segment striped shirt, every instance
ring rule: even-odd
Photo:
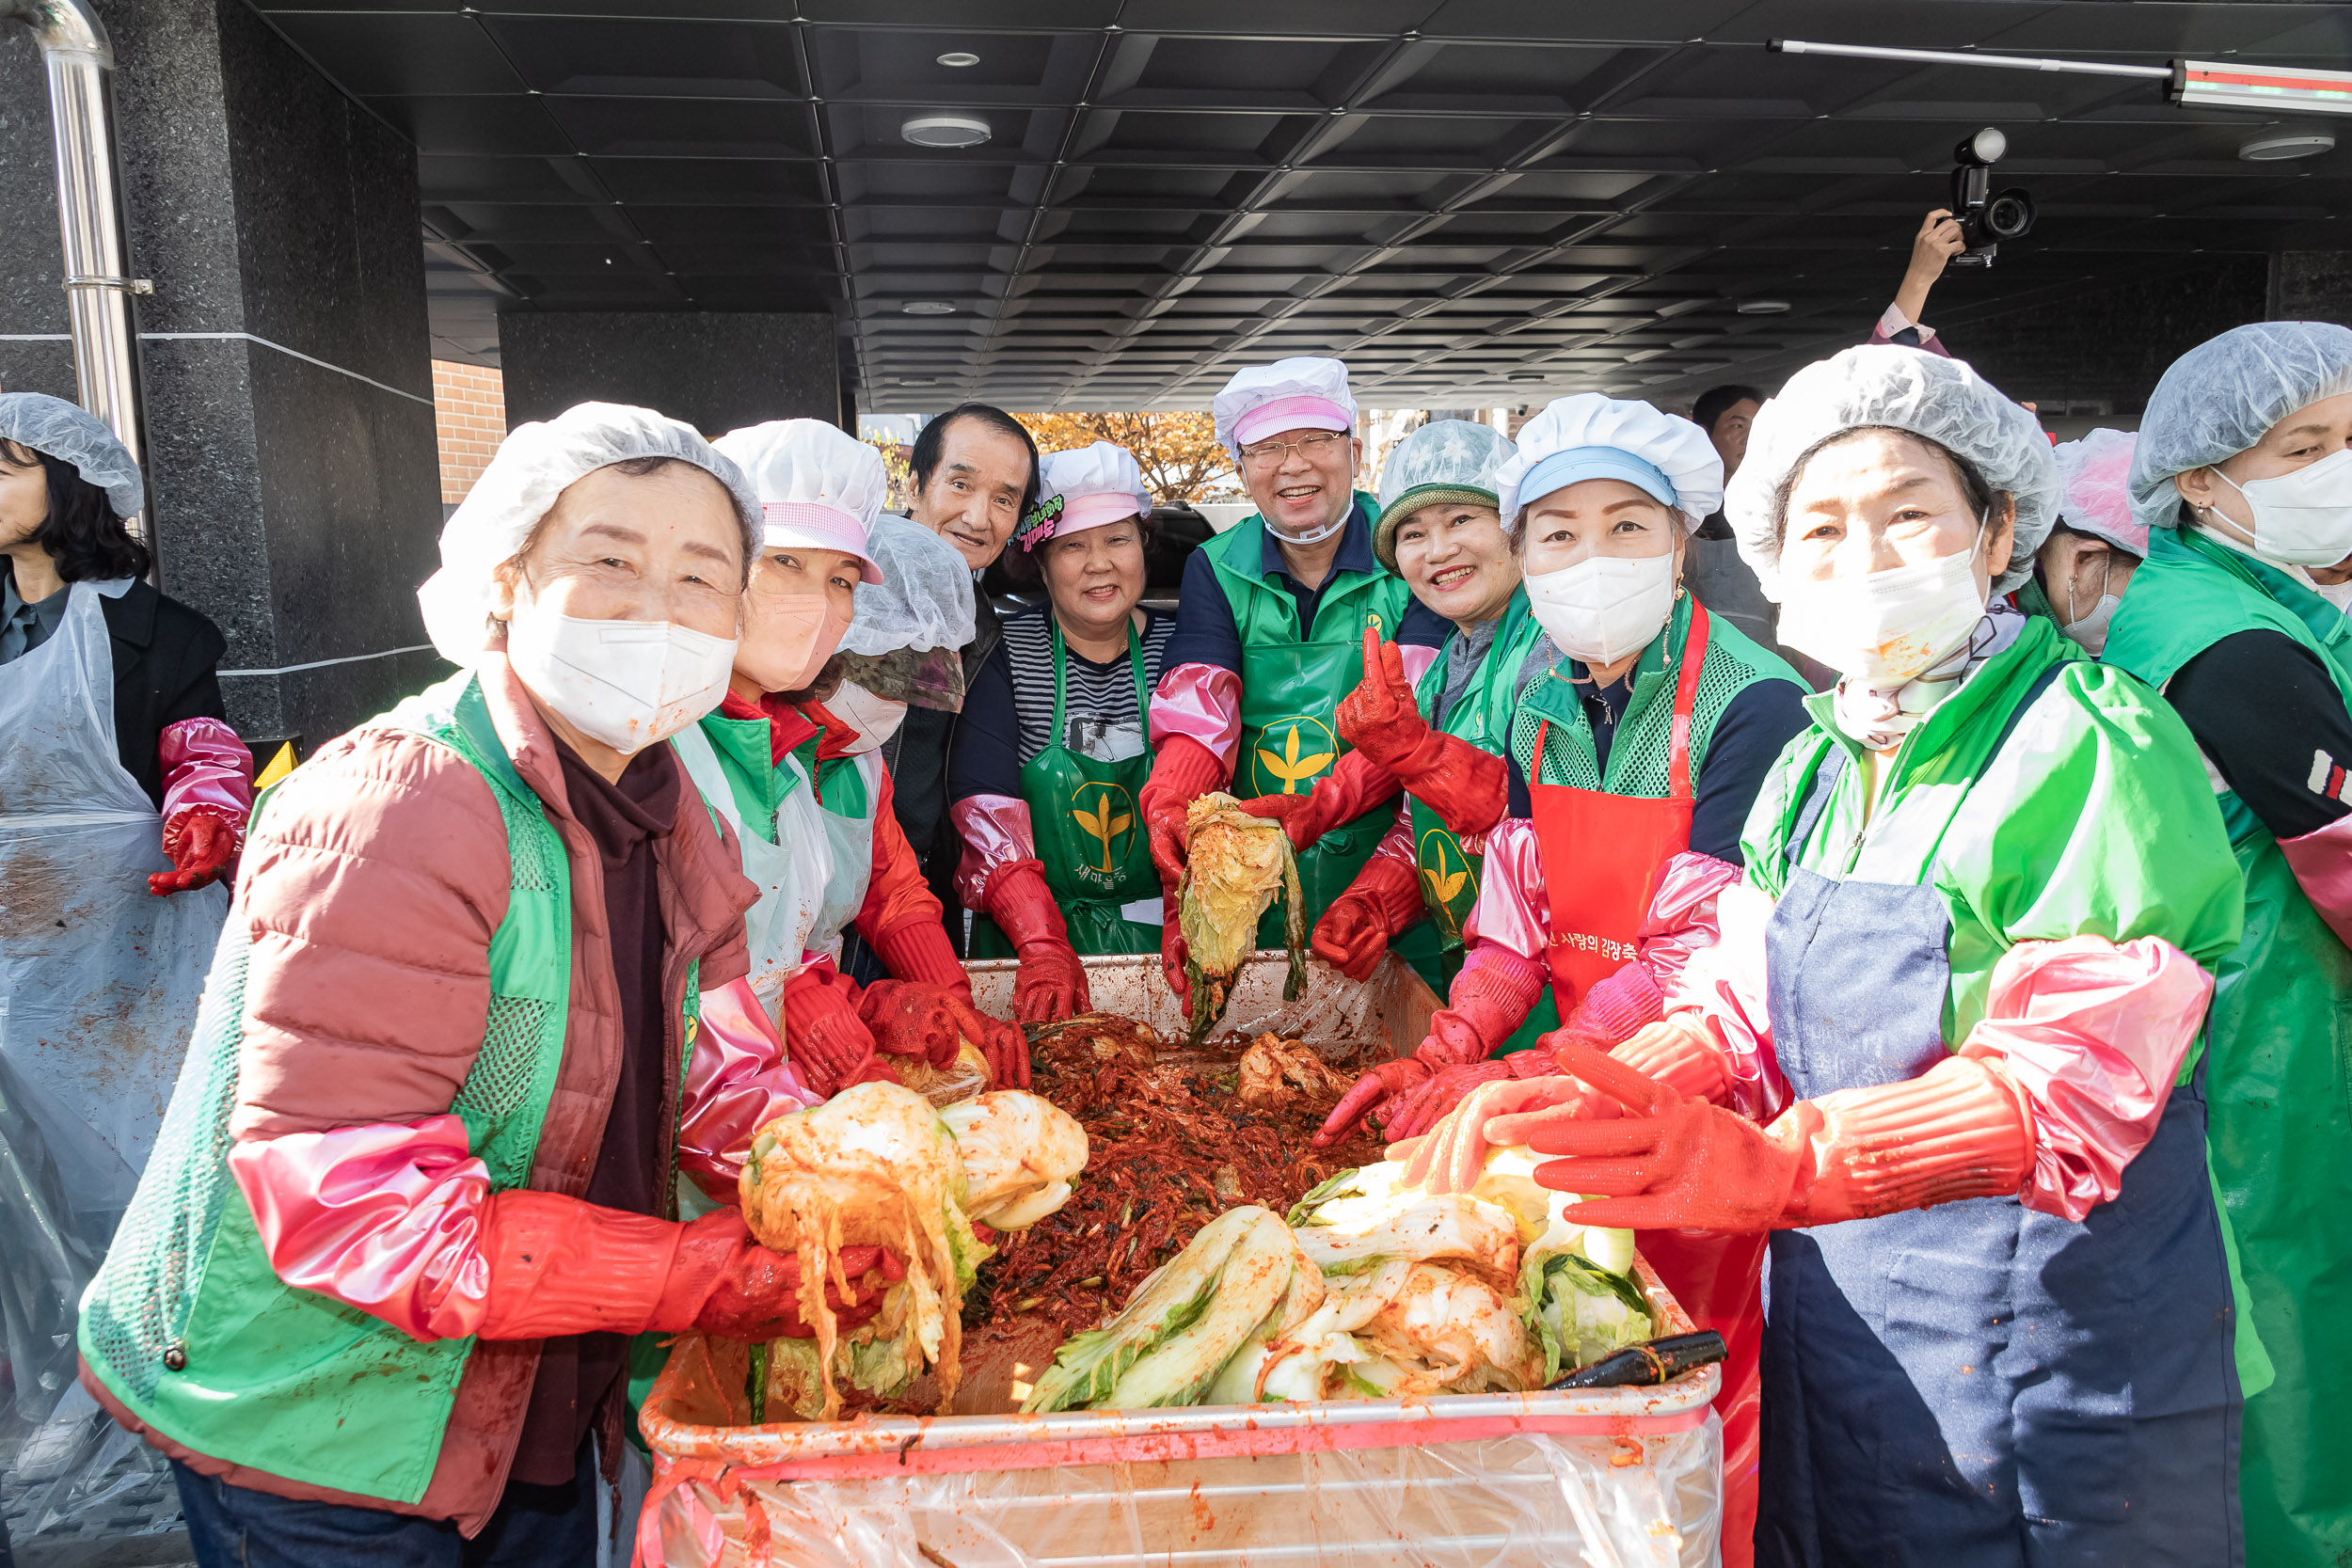
[[[982,667],[966,696],[949,759],[949,798],[957,800],[978,793],[1019,797],[1018,770],[1057,738],[1051,735],[1055,695],[1052,627],[1047,608],[1036,606],[1003,617],[1003,639]],[[1142,754],[1147,747],[1146,716],[1138,702],[1132,661],[1123,654],[1109,662],[1094,662],[1072,649],[1067,654],[1064,731],[1058,741],[1068,751],[1099,761],[1120,761]],[[1147,610],[1142,640],[1146,692],[1156,685],[1175,621]]]

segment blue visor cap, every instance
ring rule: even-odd
[[[1671,509],[1678,504],[1675,488],[1660,469],[1637,455],[1614,447],[1587,446],[1559,451],[1541,458],[1531,467],[1518,485],[1520,510],[1557,490],[1584,480],[1599,478],[1616,479],[1633,484]]]

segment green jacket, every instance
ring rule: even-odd
[[[2228,1216],[2265,1365],[2240,1357],[2247,1399],[2239,1490],[2249,1564],[2329,1568],[2352,1560],[2352,1363],[2343,1332],[2352,1315],[2352,957],[2305,896],[2270,832],[2217,777],[2218,800],[2244,884],[2247,916],[2243,940],[2217,962],[2207,1074],[2210,1156]],[[2104,657],[2160,688],[2216,641],[2247,629],[2273,630],[2312,653],[2352,707],[2352,625],[2334,606],[2282,571],[2196,534],[2152,529],[2148,561],[2136,571],[2113,622]]]

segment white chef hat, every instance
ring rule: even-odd
[[[1689,420],[1664,413],[1646,402],[1614,400],[1598,393],[1583,393],[1555,400],[1523,425],[1516,437],[1517,451],[1498,473],[1499,510],[1511,528],[1521,507],[1569,484],[1594,478],[1613,478],[1631,483],[1684,515],[1687,531],[1721,505],[1724,485],[1723,462],[1705,432]]]
[[[1009,543],[1032,553],[1049,540],[1149,514],[1152,506],[1136,458],[1126,448],[1100,439],[1085,448],[1044,454],[1040,465],[1039,499],[1013,532]]]
[[[765,547],[798,546],[857,555],[863,563],[862,581],[879,584],[884,578],[869,546],[868,535],[887,492],[887,476],[879,451],[825,420],[801,419],[771,421],[730,432],[712,444],[741,467],[760,500]]]
[[[1241,447],[1286,430],[1306,429],[1352,432],[1358,407],[1349,390],[1346,367],[1341,360],[1327,357],[1296,356],[1238,371],[1216,396],[1213,403],[1216,439],[1237,457]]]
[[[758,550],[759,501],[739,468],[688,425],[646,408],[594,402],[578,404],[551,420],[528,422],[510,431],[467,497],[446,521],[440,539],[441,566],[417,592],[428,635],[442,657],[470,668],[485,650],[497,569],[521,554],[532,532],[568,485],[601,467],[636,458],[663,457],[683,461],[708,471],[727,487],[737,506],[746,562]]]
[[[1745,458],[1732,481],[1725,509],[1740,551],[1769,598],[1780,601],[1777,492],[1803,458],[1823,441],[1858,427],[1881,426],[1909,432],[1968,460],[1993,490],[2010,494],[2016,505],[2011,565],[1995,580],[1994,592],[2005,594],[2024,582],[2056,519],[2059,488],[2049,442],[2034,416],[1986,382],[1964,361],[1905,346],[1879,344],[1853,347],[1801,369],[1762,406],[1752,427]]]

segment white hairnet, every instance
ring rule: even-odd
[[[1587,449],[1608,449],[1631,456],[1661,477],[1673,494],[1669,503],[1685,515],[1686,528],[1694,527],[1721,504],[1724,483],[1722,459],[1705,432],[1689,420],[1663,412],[1646,402],[1615,400],[1599,393],[1583,393],[1555,400],[1519,428],[1514,455],[1498,475],[1500,509],[1507,523],[1514,523],[1519,508],[1581,477],[1611,477],[1598,471],[1554,477],[1551,458]],[[1530,478],[1541,488],[1529,490]]]
[[[104,491],[117,516],[127,518],[143,510],[143,476],[126,447],[103,422],[75,404],[44,393],[0,393],[0,436],[72,465],[85,481]]]
[[[2129,482],[2134,512],[2143,528],[2178,527],[2180,497],[2170,481],[2178,474],[2226,460],[2256,445],[2275,423],[2305,405],[2352,389],[2352,328],[2320,322],[2268,322],[2241,325],[2210,339],[2176,359],[2163,373],[2142,418]]]
[[[2148,527],[2134,517],[2127,480],[2137,438],[2133,434],[2101,427],[2077,439],[2056,446],[2053,455],[2062,487],[2058,521],[2080,532],[2092,534],[2144,560],[2147,554]]]
[[[1383,466],[1378,491],[1379,510],[1374,525],[1373,548],[1382,563],[1395,570],[1393,537],[1403,519],[1426,505],[1452,502],[1498,507],[1498,474],[1515,450],[1509,439],[1491,426],[1460,420],[1438,420],[1411,432],[1391,451]]]
[[[577,404],[551,420],[525,423],[510,431],[463,502],[445,523],[440,541],[442,566],[417,591],[428,634],[442,657],[470,668],[485,646],[497,569],[521,553],[538,524],[568,485],[598,468],[636,458],[665,457],[687,462],[710,473],[727,487],[736,504],[746,563],[759,548],[760,504],[739,469],[686,424],[645,408],[594,402]]]
[[[886,578],[882,584],[862,583],[856,588],[853,617],[839,647],[848,654],[871,657],[901,651],[963,647],[976,634],[975,589],[972,571],[960,553],[929,529],[893,513],[878,516],[868,537],[869,548]]]
[[[1756,573],[1768,598],[1780,601],[1779,547],[1773,514],[1777,493],[1797,465],[1816,445],[1847,430],[1877,426],[1908,431],[1970,462],[1994,490],[2010,494],[2016,505],[2015,536],[2010,565],[1994,584],[1996,594],[2016,588],[2030,575],[2033,556],[2055,524],[2058,483],[2048,439],[2032,415],[1987,383],[1962,360],[1899,345],[1862,345],[1803,368],[1761,408],[1753,423],[1744,460],[1730,483],[1724,506],[1741,555]]]
[[[1216,441],[1237,456],[1239,447],[1284,430],[1301,428],[1352,429],[1357,411],[1343,361],[1329,357],[1292,356],[1265,365],[1247,367],[1235,373],[1212,400]]]

